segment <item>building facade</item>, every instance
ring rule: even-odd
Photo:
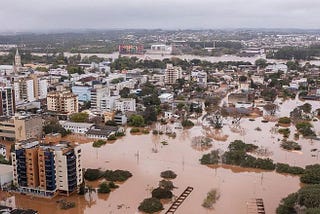
[[[65,195],[69,195],[77,190],[79,186],[83,181],[82,172],[81,151],[80,147],[73,147],[66,143],[63,143],[53,146],[40,145],[39,141],[32,141],[28,142],[27,141],[16,144],[15,151],[11,153],[13,169],[13,182],[22,193],[30,194],[45,197],[53,197],[58,194]]]
[[[14,89],[11,87],[3,87],[1,88],[0,89],[0,116],[10,116],[14,115],[15,111],[15,96]]]
[[[171,64],[167,64],[167,66],[165,72],[165,83],[168,84],[175,84],[177,80],[178,79],[182,78],[182,71],[181,67],[175,66],[174,66]]]
[[[78,113],[78,96],[68,91],[64,91],[60,92],[54,92],[48,93],[47,98],[47,109],[50,111],[57,112],[65,114],[69,114]]]

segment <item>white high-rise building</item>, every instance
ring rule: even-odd
[[[108,87],[107,86],[97,85],[91,91],[91,107],[94,109],[104,109],[106,104],[106,101],[104,101],[108,98],[106,97],[110,97],[110,91]]]
[[[136,100],[132,98],[124,98],[116,100],[115,105],[115,110],[118,110],[122,112],[132,111],[136,111]]]
[[[178,79],[182,78],[182,68],[178,66],[174,66],[171,64],[167,64],[167,67],[165,73],[165,83],[168,84],[175,84],[177,80]]]

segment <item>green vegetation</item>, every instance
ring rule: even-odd
[[[165,146],[166,145],[168,145],[168,142],[166,141],[161,141],[160,143]]]
[[[256,158],[247,154],[247,152],[251,152],[259,148],[255,145],[251,144],[246,144],[240,140],[237,140],[229,144],[229,151],[225,152],[222,156],[222,162],[226,164],[233,165],[235,165],[243,167],[256,168],[268,170],[273,170],[275,169],[275,165],[271,159],[267,158],[268,159]]]
[[[105,142],[107,141],[102,140],[99,140],[95,141],[92,145],[94,146],[92,147],[99,148],[107,143]]]
[[[80,122],[78,123],[83,122],[88,122],[89,115],[86,113],[75,113],[70,116],[70,120],[73,122]]]
[[[117,181],[121,182],[125,181],[131,177],[132,177],[132,175],[129,171],[123,170],[116,170],[114,171],[110,170],[106,170],[103,175],[103,176],[106,180],[115,182]]]
[[[315,132],[310,128],[312,128],[312,124],[308,123],[310,122],[306,122],[302,121],[304,122],[299,122],[296,124],[296,128],[300,134],[301,133],[304,137],[314,137],[316,136]]]
[[[120,187],[113,182],[101,182],[103,183],[99,184],[98,193],[110,193],[111,191],[111,189],[115,189]]]
[[[143,129],[142,132],[144,134],[149,134],[151,132],[147,129]]]
[[[106,194],[111,192],[109,185],[107,182],[101,182],[103,183],[99,184],[98,193],[105,193]]]
[[[173,182],[169,180],[164,180],[164,179],[159,182],[159,187],[166,190],[170,190],[170,191],[174,189],[174,187]]]
[[[278,123],[285,124],[290,124],[291,123],[291,119],[288,117],[281,117],[280,119],[279,117]]]
[[[231,142],[228,147],[230,151],[238,151],[238,150],[247,152],[251,152],[257,149],[259,147],[253,144],[247,144],[240,140],[236,140],[232,142]]]
[[[276,172],[281,173],[286,173],[295,175],[299,175],[303,174],[305,170],[303,168],[294,166],[291,166],[287,164],[281,163],[277,163],[276,166]]]
[[[265,59],[259,58],[261,59],[257,59],[255,62],[255,65],[261,68],[263,68],[267,67],[268,63],[267,65],[267,60]]]
[[[0,155],[0,164],[6,164],[10,165],[11,163],[11,161],[4,159],[6,158],[2,155]]]
[[[103,171],[102,171],[98,169],[93,169],[90,168],[86,169],[84,174],[84,178],[89,181],[94,181],[100,179],[103,175]]]
[[[280,147],[286,150],[292,151],[293,150],[301,150],[301,146],[297,143],[293,141],[291,141],[283,140],[280,146],[282,146]]]
[[[202,204],[203,207],[208,208],[212,208],[213,206],[219,198],[220,197],[216,189],[214,189],[210,190],[207,194],[207,195]]]
[[[181,124],[182,124],[182,126],[186,128],[193,127],[194,125],[194,123],[190,120],[183,120]]]
[[[267,54],[267,58],[282,59],[291,60],[293,56],[295,60],[310,60],[314,58],[312,57],[319,56],[320,56],[320,46],[318,45],[312,45],[308,47],[284,47],[275,52],[271,52]]]
[[[121,182],[125,181],[129,178],[133,176],[132,175],[129,171],[123,170],[110,170],[102,171],[98,169],[90,169],[90,168],[85,170],[84,177],[86,180],[93,181],[97,180],[103,177],[104,178],[109,181],[115,182],[117,181]]]
[[[310,184],[320,184],[320,164],[313,164],[315,165],[310,165],[306,166],[304,174],[300,177],[300,181],[303,183]]]
[[[285,198],[281,200],[281,202],[276,211],[277,214],[287,214],[304,213],[308,213],[310,214],[315,213],[319,213],[320,207],[320,185],[308,185],[303,187],[298,191],[298,192],[290,194]]]
[[[290,134],[290,129],[288,128],[281,128],[283,129],[279,129],[278,132],[284,136],[282,137],[288,138]]]
[[[162,199],[168,199],[172,198],[173,195],[171,191],[169,190],[158,187],[159,188],[154,189],[152,192],[152,196],[153,198]]]
[[[43,130],[45,134],[54,133],[60,133],[62,137],[63,137],[71,133],[68,129],[68,131],[62,127],[58,120],[54,119],[50,119],[46,121],[44,127],[43,125]]]
[[[220,158],[218,150],[214,150],[207,154],[204,154],[200,160],[200,163],[204,165],[217,164],[219,163],[219,160]]]
[[[107,140],[112,141],[117,139],[116,135],[115,134],[111,134],[107,139]]]
[[[141,129],[137,128],[133,127],[135,128],[131,128],[130,133],[139,133],[141,131],[139,130]]]
[[[74,202],[69,202],[65,200],[62,200],[58,203],[60,203],[60,209],[66,210],[76,207],[76,203]]]
[[[140,115],[132,115],[129,119],[128,125],[130,126],[137,127],[143,127],[145,126],[145,122],[143,117]]]
[[[154,135],[158,135],[160,133],[156,130],[153,130],[152,133]]]
[[[146,213],[155,213],[160,211],[163,210],[163,206],[159,199],[155,198],[147,198],[142,201],[138,208],[138,210]]]
[[[166,171],[161,172],[160,176],[165,179],[174,179],[178,176],[177,175],[174,171],[170,170],[166,170]]]

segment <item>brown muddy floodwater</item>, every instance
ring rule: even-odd
[[[193,137],[205,134],[199,119],[199,125],[187,130],[176,130],[177,136],[174,140],[165,135],[153,136],[151,133],[147,135],[131,135],[127,129],[127,135],[112,144],[108,144],[99,148],[93,148],[91,143],[81,145],[83,153],[83,167],[88,168],[117,169],[129,170],[134,175],[108,195],[94,194],[82,196],[73,195],[66,200],[76,202],[76,208],[64,211],[60,209],[57,203],[58,197],[51,200],[39,199],[18,195],[11,197],[7,204],[23,208],[30,208],[38,210],[40,214],[61,214],[84,214],[117,213],[129,214],[139,213],[137,208],[143,199],[151,196],[151,190],[156,187],[161,179],[160,172],[169,169],[175,171],[178,176],[173,181],[177,188],[173,191],[176,196],[180,195],[187,186],[193,186],[194,190],[178,209],[176,214],[198,214],[205,213],[232,214],[247,214],[247,202],[255,198],[263,198],[267,214],[274,213],[281,199],[291,193],[297,191],[300,187],[299,177],[280,174],[274,172],[220,165],[211,167],[200,165],[199,158],[208,151],[198,151],[192,148],[191,141]],[[231,141],[238,139],[261,146],[271,152],[269,157],[276,162],[284,162],[294,165],[303,166],[320,162],[317,157],[312,157],[311,149],[320,149],[320,141],[313,141],[301,138],[297,141],[302,147],[301,152],[295,153],[282,150],[278,141],[282,136],[270,130],[275,126],[275,122],[261,123],[262,118],[256,118],[254,122],[244,117],[241,122],[239,132],[231,131],[231,121],[227,119],[221,133],[229,136],[225,142],[214,141],[212,149],[218,149],[225,150]],[[207,192],[214,188],[219,191],[220,197],[213,209],[207,210],[201,206]],[[299,100],[288,101],[281,105],[279,116],[287,116],[296,105],[301,105]],[[320,128],[319,121],[312,122],[318,134]],[[310,102],[315,110],[320,107],[319,102]],[[289,139],[293,139],[295,129],[292,125]],[[159,142],[167,140],[168,145],[164,146]],[[170,202],[165,205],[165,211],[169,208]],[[255,127],[260,127],[262,131],[256,131]]]

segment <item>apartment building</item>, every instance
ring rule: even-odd
[[[11,153],[13,169],[13,182],[18,188],[20,192],[43,197],[53,197],[58,194],[63,195],[69,195],[77,190],[79,186],[83,181],[82,173],[81,150],[78,146],[71,146],[67,143],[61,143],[55,146],[41,145],[39,141],[25,141],[16,144],[15,151]]]
[[[15,98],[14,91],[12,87],[3,87],[1,88],[0,89],[0,116],[10,116],[14,115],[15,111]]]
[[[175,84],[177,79],[183,78],[182,77],[182,68],[178,66],[174,66],[171,64],[167,64],[167,66],[165,72],[165,83],[168,84]]]
[[[47,98],[47,109],[50,111],[57,112],[65,114],[70,114],[77,113],[78,111],[78,96],[69,91],[60,91],[62,92],[55,91],[57,92],[52,92],[48,93]]]
[[[94,85],[96,86],[92,89],[91,90],[91,108],[96,109],[102,109],[106,108],[106,101],[107,97],[110,97],[110,91],[108,87],[101,85]]]
[[[136,100],[132,98],[122,98],[115,101],[115,110],[118,110],[122,112],[135,111],[136,111]]]

